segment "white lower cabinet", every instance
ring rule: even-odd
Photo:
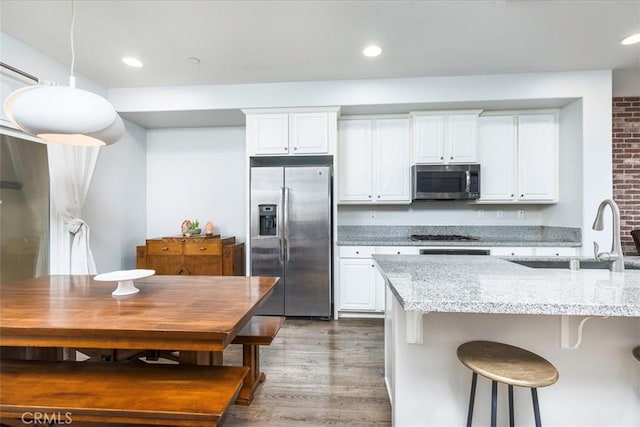
[[[372,254],[387,254],[391,255],[410,254],[417,254],[419,250],[415,247],[368,247],[346,246],[340,248],[338,266],[339,270],[338,279],[339,294],[338,311],[338,317],[379,317],[385,311],[385,282],[382,276],[378,271],[372,258]]]
[[[339,262],[340,268],[340,310],[367,311],[376,311],[376,293],[375,286],[377,273],[375,267],[371,258],[341,258]]]

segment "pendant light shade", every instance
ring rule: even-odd
[[[124,136],[124,124],[112,105],[104,98],[93,93],[76,88],[76,81],[73,73],[75,60],[74,37],[73,37],[75,17],[75,1],[71,0],[72,11],[70,36],[71,54],[71,70],[69,86],[31,86],[19,89],[10,94],[4,103],[5,113],[11,122],[25,132],[49,142],[87,146],[98,146],[114,144]]]
[[[14,91],[5,101],[4,108],[8,118],[17,126],[25,132],[51,142],[78,145],[97,146],[113,144],[124,136],[124,126],[122,120],[107,100],[93,93],[72,87],[60,86],[31,86]]]

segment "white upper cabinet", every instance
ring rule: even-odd
[[[558,174],[559,164],[557,119],[555,114],[527,114],[518,116],[518,196],[521,201],[539,201],[552,202],[557,201],[558,193]]]
[[[290,146],[294,154],[305,154],[328,153],[328,113],[321,112],[319,113],[293,113],[289,115],[290,137]]]
[[[477,161],[477,135],[478,117],[481,110],[464,111],[456,112],[413,112],[413,164],[473,163]]]
[[[410,202],[410,163],[409,158],[410,144],[408,119],[386,119],[373,121],[373,174],[375,201],[380,202]]]
[[[516,133],[515,116],[487,116],[479,118],[479,162],[481,166],[480,180],[481,184],[481,201],[510,201],[515,200],[516,188],[515,174],[516,156]]]
[[[558,199],[558,122],[556,113],[519,113],[480,117],[479,160],[481,167],[481,202],[492,203],[512,202],[519,203],[555,203]]]
[[[339,203],[355,203],[359,204],[378,203],[396,204],[401,203],[410,203],[410,155],[409,120],[402,118],[397,119],[364,119],[342,120],[339,125],[338,160],[338,175]]]
[[[247,146],[249,155],[319,155],[334,154],[337,135],[337,114],[340,109],[334,107],[325,109],[303,109],[243,110],[246,115]]]
[[[255,154],[288,154],[289,144],[289,114],[254,114],[247,116],[247,139],[251,138],[252,143],[255,148]]]
[[[338,160],[339,180],[339,201],[371,201],[373,196],[372,153],[372,120],[344,120],[339,122]]]

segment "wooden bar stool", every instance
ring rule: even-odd
[[[541,427],[537,388],[552,385],[558,380],[558,372],[552,364],[540,356],[521,348],[497,342],[483,341],[472,341],[460,345],[457,350],[457,355],[460,361],[473,372],[467,422],[467,427],[471,427],[477,379],[478,374],[492,380],[491,426],[496,427],[497,409],[497,382],[508,384],[509,402],[509,416],[510,426],[514,427],[513,400],[513,386],[526,387],[531,388],[536,427]]]

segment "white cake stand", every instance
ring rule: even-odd
[[[112,293],[113,296],[121,296],[134,294],[139,292],[139,289],[135,287],[133,280],[139,279],[152,276],[155,274],[155,270],[143,269],[136,269],[132,270],[124,270],[116,271],[95,275],[94,280],[99,281],[118,281],[118,286]]]

